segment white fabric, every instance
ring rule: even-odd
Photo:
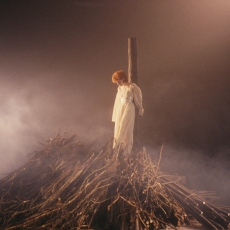
[[[120,100],[122,104],[129,102],[130,102],[134,99],[131,97],[121,97],[121,100]]]
[[[115,101],[112,118],[112,121],[115,122],[114,137],[114,141],[113,148],[117,147],[119,144],[124,149],[125,149],[128,154],[131,150],[133,145],[133,133],[135,113],[135,106],[133,102],[134,101],[139,110],[139,115],[143,115],[144,110],[142,106],[142,93],[140,89],[135,83],[132,83],[128,85],[119,86],[118,89]]]

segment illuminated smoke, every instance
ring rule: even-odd
[[[17,1],[1,1],[0,6],[0,105],[1,113],[0,122],[1,126],[0,151],[0,173],[8,172],[25,162],[27,154],[40,148],[39,142],[44,142],[46,138],[55,136],[59,129],[76,133],[80,138],[90,142],[98,140],[97,148],[113,136],[113,127],[111,115],[117,87],[111,83],[111,74],[118,69],[127,69],[127,37],[136,37],[138,42],[138,65],[139,85],[143,92],[145,115],[140,120],[139,132],[143,145],[159,146],[163,143],[177,149],[184,148],[177,155],[200,153],[216,158],[221,151],[227,154],[230,147],[230,100],[229,80],[230,72],[229,64],[230,54],[230,1],[208,0],[140,1],[84,1],[45,1],[41,4],[36,2],[19,0]],[[205,163],[208,157],[199,166],[206,172]],[[226,175],[220,169],[220,175]],[[97,7],[98,2],[104,7]],[[182,162],[185,165],[187,158]]]

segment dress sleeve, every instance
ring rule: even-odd
[[[112,122],[115,122],[116,120],[117,114],[119,103],[120,96],[119,95],[119,89],[118,89],[115,100],[113,111],[112,118]]]
[[[142,104],[142,93],[140,88],[134,83],[132,83],[133,88],[134,92],[134,101],[139,110],[139,114],[142,116],[143,116],[144,110]]]

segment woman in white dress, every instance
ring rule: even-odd
[[[121,70],[115,72],[112,76],[112,82],[118,84],[118,89],[113,110],[112,121],[115,122],[114,139],[113,148],[119,147],[125,150],[124,153],[130,153],[133,145],[133,134],[135,114],[135,105],[139,108],[139,115],[143,115],[144,110],[142,106],[142,93],[140,88],[134,83],[128,82],[128,78],[125,72]]]

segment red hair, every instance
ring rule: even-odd
[[[128,82],[128,78],[126,74],[123,70],[119,70],[115,72],[114,72],[112,76],[112,82],[115,83],[119,80],[123,80],[124,82]]]

